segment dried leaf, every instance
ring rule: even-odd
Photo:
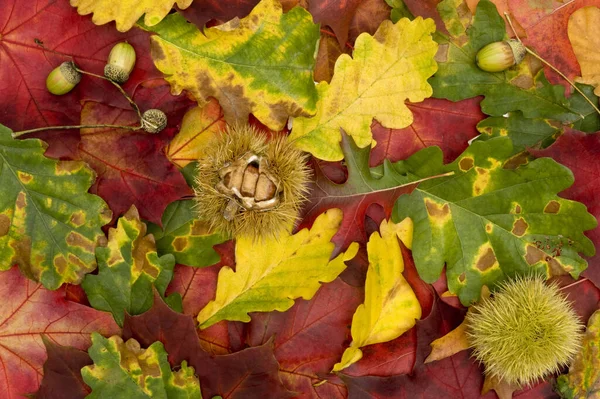
[[[591,85],[596,87],[594,93],[600,97],[600,56],[597,51],[600,46],[600,8],[591,6],[579,9],[569,17],[568,32],[569,38],[578,61],[581,68],[581,78],[576,79],[578,82]]]

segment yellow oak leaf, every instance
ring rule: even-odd
[[[413,115],[404,102],[408,99],[412,102],[419,102],[432,95],[432,88],[426,81],[437,71],[437,64],[434,59],[438,46],[431,36],[435,29],[434,20],[418,17],[414,20],[402,19],[395,24],[388,20],[384,21],[373,36],[363,33],[357,38],[352,58],[348,55],[342,54],[337,60],[333,77],[330,84],[323,82],[318,85],[319,100],[316,117],[310,118],[297,118],[293,121],[291,138],[295,140],[300,148],[323,160],[334,161],[342,160],[343,156],[339,143],[341,139],[340,128],[353,138],[358,147],[363,148],[373,143],[370,127],[374,118],[385,127],[400,129],[413,123]]]
[[[190,6],[193,0],[121,0],[117,1],[111,0],[70,0],[71,6],[77,7],[77,12],[81,15],[85,15],[93,13],[92,22],[97,25],[101,25],[115,20],[117,29],[121,32],[125,32],[132,28],[141,16],[145,14],[144,21],[145,25],[150,26],[156,25],[168,14],[175,3],[180,9],[184,9]]]
[[[346,252],[329,261],[335,245],[329,241],[337,231],[341,223],[343,214],[341,210],[334,208],[326,211],[316,219],[311,229],[304,229],[293,235],[283,235],[276,238],[268,238],[263,241],[256,241],[252,238],[238,238],[236,244],[236,262],[235,271],[229,267],[223,267],[219,272],[215,299],[208,303],[200,312],[197,318],[202,329],[206,328],[222,320],[249,322],[250,318],[248,312],[284,311],[292,307],[296,298],[311,299],[319,288],[321,282],[331,282],[346,268],[344,262],[353,258],[358,250],[358,243],[352,243]]]
[[[398,224],[384,220],[380,227],[380,233],[373,233],[370,237],[367,247],[369,263],[365,286],[365,302],[358,307],[353,317],[351,331],[353,341],[345,351],[340,362],[334,365],[333,371],[339,371],[362,359],[361,347],[368,345],[390,341],[398,337],[413,327],[421,315],[421,307],[411,287],[402,275],[404,265],[398,238],[410,249],[412,245],[413,223],[411,219],[407,218]]]
[[[568,35],[578,62],[580,66],[582,77],[574,79],[578,82],[591,85],[596,87],[594,93],[600,96],[600,53],[598,50],[600,47],[600,8],[592,6],[588,6],[579,9],[570,16],[568,24]]]

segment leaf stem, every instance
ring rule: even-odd
[[[543,58],[535,53],[530,49],[523,43],[513,25],[510,17],[508,13],[504,12],[505,17],[518,41],[523,45],[527,52],[540,61],[549,67],[558,74],[574,88],[578,93],[582,95],[585,99],[593,108],[600,115],[600,109],[594,104],[592,100],[585,95],[570,79],[559,70]]]
[[[100,124],[94,125],[82,125],[60,126],[50,126],[32,129],[15,132],[12,133],[12,137],[16,138],[26,134],[42,131],[51,130],[79,129],[86,128],[113,128],[133,130],[134,131],[142,129],[142,126],[124,126],[120,125]]]

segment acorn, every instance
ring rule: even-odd
[[[307,162],[307,155],[281,135],[270,138],[250,125],[243,124],[231,126],[214,138],[198,161],[195,192],[196,211],[199,218],[208,222],[212,229],[217,230],[230,237],[250,237],[254,239],[271,238],[291,229],[297,220],[300,207],[305,201],[311,174]]]
[[[128,43],[122,42],[117,44],[112,48],[108,57],[108,61],[104,69],[104,76],[117,83],[121,84],[127,81],[131,72],[135,66],[136,58],[136,54],[134,48]]]
[[[475,356],[484,365],[486,374],[512,385],[520,386],[532,384],[542,379],[568,365],[580,349],[583,326],[577,314],[556,284],[547,284],[541,276],[516,277],[503,283],[492,297],[482,299],[479,303],[472,306],[466,316],[467,338]]]
[[[143,113],[141,123],[143,130],[149,133],[158,133],[166,127],[167,123],[167,118],[166,114],[162,111],[158,109],[149,109]]]
[[[526,47],[518,40],[511,39],[503,41],[491,43],[483,47],[476,55],[476,62],[479,68],[488,72],[500,72],[520,63],[524,58],[527,52]]]
[[[81,80],[82,75],[77,71],[74,62],[68,61],[63,63],[51,71],[46,80],[46,86],[49,92],[56,95],[62,95],[67,93],[73,89]]]

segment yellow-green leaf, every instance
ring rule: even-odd
[[[339,371],[362,359],[361,347],[368,345],[385,342],[395,339],[414,326],[417,319],[421,318],[421,307],[411,287],[402,275],[404,265],[398,238],[410,249],[412,245],[413,224],[411,219],[406,218],[399,224],[383,221],[380,228],[381,235],[376,232],[372,234],[367,245],[369,264],[365,286],[365,302],[358,307],[353,317],[351,331],[353,340],[342,356],[341,362],[334,365],[333,371]]]
[[[596,87],[594,94],[600,95],[600,54],[597,47],[600,46],[600,8],[590,6],[588,7],[580,8],[569,17],[568,28],[568,35],[578,62],[581,68],[581,77],[576,79],[577,82],[588,84]]]
[[[95,249],[99,242],[106,241],[101,227],[111,220],[111,211],[101,198],[87,192],[96,175],[84,162],[51,160],[43,155],[47,144],[37,139],[14,140],[9,129],[0,124],[0,270],[7,270],[16,264],[27,277],[40,282],[48,289],[56,289],[64,283],[79,284],[85,274],[96,269]]]
[[[235,272],[229,267],[223,267],[219,273],[215,299],[207,304],[199,313],[198,318],[201,328],[206,328],[222,320],[240,321],[247,322],[251,320],[248,312],[286,311],[294,304],[294,299],[301,297],[306,300],[311,299],[320,286],[320,282],[332,282],[345,268],[344,262],[353,258],[359,249],[356,243],[351,244],[347,251],[330,261],[334,245],[330,240],[339,228],[342,218],[342,211],[334,208],[328,210],[319,216],[310,230],[304,229],[293,235],[286,235],[254,242],[252,238],[239,238],[236,244],[236,263]]]
[[[299,6],[284,14],[279,0],[262,0],[246,18],[201,31],[178,14],[170,15],[156,27],[143,27],[158,34],[151,37],[151,51],[155,64],[171,85],[172,93],[176,95],[187,89],[202,107],[212,96],[218,100],[222,108],[227,122],[247,122],[249,113],[253,113],[262,123],[275,130],[281,130],[289,116],[311,116],[316,112],[317,95],[312,72],[315,64],[315,50],[319,35],[319,26],[313,23],[311,15]]]
[[[336,62],[334,75],[330,84],[323,82],[318,85],[319,100],[317,114],[314,118],[298,118],[293,121],[291,138],[296,140],[299,147],[321,159],[332,161],[342,160],[343,156],[339,143],[341,139],[340,128],[353,138],[358,147],[362,148],[372,144],[371,123],[374,118],[386,127],[399,129],[410,125],[413,121],[413,115],[404,102],[408,99],[412,102],[419,102],[432,95],[432,89],[426,80],[438,70],[434,57],[438,47],[430,35],[436,30],[434,20],[419,17],[412,21],[405,18],[394,24],[388,19],[381,24],[374,36],[364,33],[357,38],[353,58],[347,55],[340,56]]]
[[[144,23],[148,26],[152,26],[157,24],[168,14],[175,4],[182,10],[190,6],[193,0],[121,0],[117,1],[111,0],[70,0],[71,6],[77,7],[77,12],[81,15],[85,15],[93,13],[92,22],[97,25],[102,25],[112,21],[116,22],[117,31],[125,32],[132,28],[138,19],[145,14]]]

